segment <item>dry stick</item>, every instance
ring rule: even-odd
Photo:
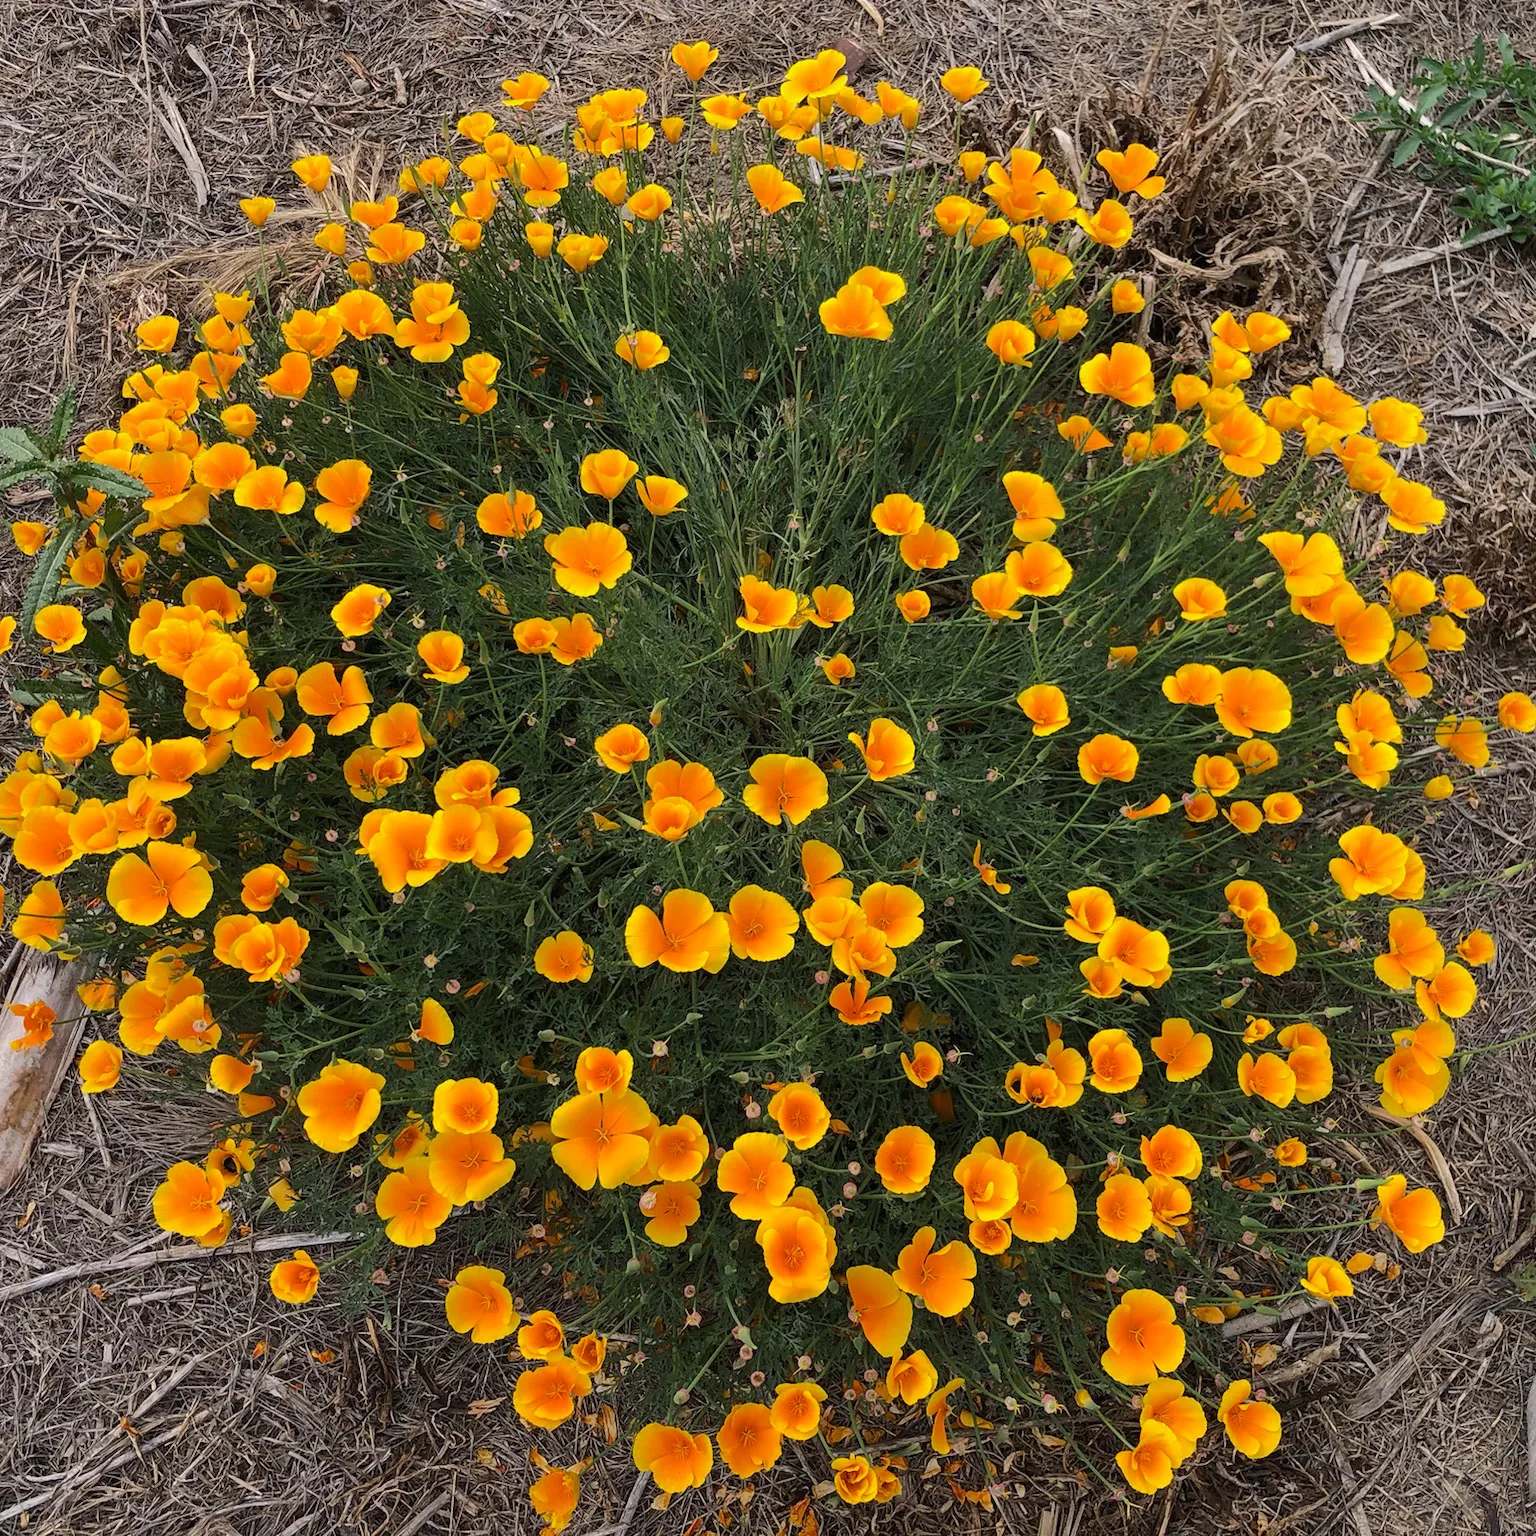
[[[1500,226],[1467,239],[1449,241],[1432,249],[1396,259],[1378,266],[1372,272],[1373,277],[1395,275],[1436,261],[1444,256],[1470,250],[1489,242],[1501,238],[1510,232],[1508,226]]]
[[[62,1493],[79,1491],[115,1470],[170,1441],[181,1436],[194,1425],[211,1416],[213,1409],[202,1409],[150,1440],[134,1446],[96,1468],[87,1471],[80,1469],[52,1488],[0,1511],[0,1521],[6,1521],[49,1502]]]
[[[1265,1329],[1307,1314],[1330,1304],[1321,1298],[1309,1296],[1295,1299],[1282,1306],[1278,1312],[1250,1311],[1226,1322],[1222,1326],[1223,1337],[1230,1338]]]
[[[1527,1400],[1526,1442],[1527,1460],[1527,1503],[1536,1504],[1536,1380],[1533,1381]]]
[[[1325,372],[1331,376],[1338,376],[1345,364],[1344,339],[1356,294],[1368,264],[1362,257],[1360,242],[1352,245],[1342,265],[1336,285],[1326,306],[1323,321],[1322,358]]]
[[[1369,1115],[1382,1122],[1407,1131],[1421,1146],[1446,1194],[1454,1225],[1460,1225],[1464,1219],[1464,1211],[1459,1193],[1454,1183],[1448,1163],[1438,1146],[1421,1127],[1413,1121],[1395,1116],[1375,1106],[1365,1104],[1364,1108]]]
[[[286,1248],[325,1246],[358,1241],[364,1234],[344,1231],[321,1234],[274,1235],[217,1248],[205,1248],[197,1244],[186,1244],[156,1252],[111,1256],[68,1266],[0,1288],[0,1303],[85,1276],[117,1274],[152,1268],[163,1263],[176,1263],[219,1256],[255,1254]]]
[[[413,1536],[421,1530],[434,1515],[455,1497],[453,1490],[449,1489],[440,1494],[425,1506],[404,1525],[400,1529],[398,1536]]]
[[[1341,1411],[1346,1418],[1357,1420],[1365,1418],[1392,1399],[1424,1360],[1436,1349],[1444,1337],[1453,1330],[1476,1299],[1463,1297],[1457,1304],[1451,1306],[1428,1324],[1420,1335],[1387,1367],[1344,1404]]]
[[[1295,54],[1309,54],[1367,31],[1379,30],[1394,25],[1408,23],[1409,17],[1394,12],[1353,20],[1294,47]]]
[[[1270,262],[1285,263],[1290,259],[1288,253],[1278,247],[1272,246],[1242,256],[1223,266],[1207,268],[1197,267],[1149,246],[1149,254],[1162,265],[1183,276],[1210,283],[1220,282],[1231,278],[1244,267]]]
[[[156,111],[191,180],[198,209],[204,208],[209,200],[211,184],[175,97],[162,86],[159,90],[160,106]]]
[[[1265,1373],[1261,1378],[1261,1384],[1268,1388],[1285,1385],[1300,1378],[1323,1364],[1338,1358],[1340,1351],[1340,1340],[1334,1339],[1318,1347],[1299,1359],[1273,1371]]]
[[[1510,1245],[1494,1257],[1491,1268],[1497,1273],[1501,1271],[1524,1250],[1536,1233],[1536,1224],[1526,1228]]]
[[[618,1523],[602,1527],[591,1533],[591,1536],[624,1536],[636,1514],[641,1497],[651,1478],[650,1470],[642,1470],[633,1485]]]
[[[1328,248],[1332,252],[1342,245],[1348,226],[1367,190],[1384,167],[1400,136],[1396,131],[1384,136],[1380,149],[1370,164],[1357,180],[1341,209],[1329,237]]]

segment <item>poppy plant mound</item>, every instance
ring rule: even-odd
[[[884,82],[861,94],[835,49],[796,63],[771,94],[708,93],[725,66],[704,40],[675,48],[664,108],[629,88],[554,107],[530,72],[375,199],[344,202],[323,153],[302,157],[281,197],[312,212],[317,281],[213,296],[204,313],[146,319],[117,418],[86,433],[55,516],[12,526],[34,573],[15,629],[37,662],[17,691],[36,740],[0,785],[0,826],[30,881],[10,903],[15,935],[86,966],[84,1091],[152,1078],[204,1085],[224,1111],[218,1146],[188,1148],[152,1197],[160,1225],[209,1246],[246,1230],[354,1229],[353,1249],[292,1254],[272,1272],[277,1301],[366,1300],[412,1247],[435,1250],[450,1329],[505,1356],[509,1410],[549,1436],[532,1502],[558,1531],[581,1494],[564,1426],[612,1392],[634,1459],[669,1497],[763,1471],[804,1440],[832,1499],[877,1503],[900,1493],[908,1458],[988,1447],[1037,1420],[1148,1495],[1195,1453],[1269,1455],[1284,1429],[1261,1384],[1226,1381],[1217,1324],[1259,1301],[1349,1305],[1356,1286],[1444,1236],[1437,1196],[1394,1170],[1354,1187],[1307,1149],[1339,1103],[1366,1094],[1405,1118],[1441,1100],[1494,938],[1436,928],[1436,876],[1416,847],[1536,708],[1512,693],[1482,718],[1437,695],[1436,653],[1460,649],[1484,599],[1470,580],[1422,561],[1445,504],[1413,477],[1421,414],[1401,400],[1361,402],[1289,360],[1284,316],[1222,313],[1189,353],[1150,351],[1134,218],[1164,188],[1151,147],[1109,147],[1075,192],[1025,144],[935,167],[921,135],[968,142],[989,82],[966,67],[916,95]],[[1319,1252],[1316,1195],[1332,1186],[1347,1262]],[[18,1004],[22,1050],[45,1041],[52,1021]],[[1358,555],[1335,532],[1380,521],[1382,539]]]

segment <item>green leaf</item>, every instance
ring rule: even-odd
[[[143,501],[149,494],[148,488],[136,478],[112,466],[96,464],[72,464],[60,477],[71,491],[79,489],[96,490],[108,496]]]
[[[13,465],[0,470],[0,490],[7,489],[11,486],[24,483],[35,478],[46,477],[47,471],[42,465],[34,463],[11,464]]]
[[[29,632],[37,612],[52,601],[58,590],[62,574],[71,555],[80,530],[78,518],[62,519],[53,538],[43,549],[27,586],[17,626]]]
[[[1417,110],[1420,115],[1428,116],[1448,88],[1448,82],[1441,82],[1430,86],[1420,93],[1416,103]]]
[[[0,426],[0,455],[14,463],[39,461],[48,457],[47,451],[39,439],[25,428],[11,426]]]
[[[56,454],[63,450],[71,432],[76,418],[78,399],[76,390],[72,384],[64,390],[55,404],[47,434],[48,452]]]

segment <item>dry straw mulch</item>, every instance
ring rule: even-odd
[[[1365,101],[1358,51],[1392,81],[1406,81],[1418,52],[1460,53],[1478,31],[1521,30],[1523,8],[1478,0],[1449,17],[1435,0],[1415,0],[1392,25],[1329,38],[1356,10],[1318,12],[1301,3],[1060,2],[1020,15],[1008,0],[846,4],[806,17],[763,2],[722,9],[645,0],[602,10],[484,0],[137,0],[98,8],[9,0],[0,126],[0,417],[37,421],[65,379],[80,379],[98,415],[130,358],[133,323],[244,280],[253,269],[235,198],[286,187],[286,164],[301,147],[348,153],[357,186],[379,184],[462,111],[495,102],[497,80],[523,66],[549,73],[569,99],[611,82],[674,90],[661,65],[670,42],[703,33],[719,44],[732,82],[759,84],[839,34],[860,39],[872,70],[907,85],[974,61],[1026,115],[991,123],[1000,145],[1038,113],[1044,150],[1069,164],[1111,138],[1142,138],[1167,154],[1173,190],[1146,226],[1159,341],[1190,344],[1219,307],[1263,304],[1300,321],[1287,361],[1298,380],[1321,370],[1325,348],[1346,388],[1421,402],[1432,434],[1424,473],[1452,509],[1435,563],[1473,574],[1491,597],[1466,678],[1469,698],[1530,684],[1536,628],[1535,277],[1527,259],[1498,243],[1400,265],[1457,238],[1445,198],[1390,167],[1352,118]],[[147,1213],[158,1170],[206,1137],[202,1104],[166,1095],[64,1096],[24,1183],[0,1198],[0,1511],[24,1503],[28,1532],[83,1533],[529,1532],[527,1438],[504,1403],[509,1378],[496,1351],[473,1351],[445,1329],[437,1286],[450,1256],[410,1256],[362,1319],[325,1304],[281,1315],[264,1287],[268,1259],[231,1253],[135,1269],[132,1260],[162,1242]],[[1290,1532],[1297,1536],[1529,1531],[1524,1404],[1536,1370],[1536,1329],[1519,1287],[1536,1275],[1536,1118],[1530,1111],[1536,1052],[1528,1043],[1476,1056],[1427,1127],[1455,1195],[1420,1142],[1369,1117],[1346,1085],[1331,1153],[1362,1172],[1399,1166],[1440,1188],[1454,1227],[1447,1242],[1360,1301],[1234,1341],[1234,1353],[1281,1345],[1266,1371],[1288,1413],[1281,1451],[1234,1474],[1228,1457],[1209,1451],[1168,1494],[1126,1511],[1027,1435],[996,1473],[1007,1494],[990,1510],[955,1504],[941,1475],[883,1517],[890,1529],[1042,1533]],[[1536,847],[1536,755],[1526,749],[1445,814],[1427,836],[1430,865],[1457,888],[1442,925],[1494,927],[1501,953],[1469,1047],[1536,1032],[1531,850]],[[684,1530],[713,1507],[697,1494],[663,1518],[597,1435],[577,1531]],[[777,1531],[813,1476],[789,1457],[750,1505],[730,1507],[731,1529]],[[7,1288],[81,1262],[102,1271],[7,1300]],[[288,281],[305,282],[305,235],[295,234]],[[858,1529],[864,1517],[830,1512],[823,1528]]]

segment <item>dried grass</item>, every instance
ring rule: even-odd
[[[660,63],[671,40],[704,32],[721,45],[734,79],[766,82],[792,58],[844,31],[871,49],[870,72],[926,80],[953,62],[983,62],[996,92],[1039,113],[1048,150],[1140,138],[1165,148],[1174,189],[1145,226],[1157,288],[1152,339],[1193,356],[1213,305],[1277,307],[1301,323],[1284,363],[1297,380],[1316,372],[1328,301],[1353,246],[1377,263],[1454,238],[1443,196],[1373,162],[1375,145],[1350,119],[1363,101],[1358,70],[1343,46],[1266,67],[1334,22],[1300,3],[1052,0],[1021,18],[1002,0],[836,6],[805,18],[759,0],[727,11],[646,0],[606,11],[486,0],[135,0],[106,8],[10,0],[0,117],[0,417],[39,420],[65,377],[85,383],[88,416],[106,411],[139,318],[251,279],[258,262],[234,199],[288,185],[285,165],[302,148],[351,149],[346,176],[367,189],[463,110],[493,101],[500,76],[529,65],[552,75],[568,98],[615,80],[675,92]],[[51,1495],[28,1514],[28,1532],[84,1534],[530,1531],[526,1436],[503,1402],[511,1375],[497,1351],[473,1351],[445,1329],[435,1287],[454,1257],[433,1249],[398,1266],[368,1317],[348,1318],[333,1303],[281,1315],[264,1288],[265,1262],[231,1253],[92,1285],[75,1282],[0,1306],[0,1505]],[[1529,1043],[1475,1057],[1427,1128],[1452,1169],[1465,1219],[1445,1244],[1337,1315],[1315,1311],[1284,1326],[1277,1371],[1328,1342],[1340,1351],[1283,1388],[1288,1436],[1271,1460],[1241,1466],[1209,1447],[1169,1494],[1129,1509],[1026,1436],[993,1475],[1009,1492],[991,1513],[954,1503],[943,1475],[927,1478],[877,1523],[910,1531],[1281,1533],[1309,1536],[1528,1531],[1522,1414],[1536,1364],[1536,1330],[1509,1280],[1536,1246],[1493,1268],[1536,1218],[1535,1050]],[[1467,658],[1467,698],[1529,685],[1536,620],[1536,466],[1531,457],[1536,277],[1498,243],[1361,285],[1343,338],[1347,387],[1424,403],[1432,433],[1423,471],[1450,503],[1449,531],[1425,541],[1433,564],[1460,558],[1489,593],[1494,615],[1471,625],[1478,643],[1502,635],[1512,648]],[[88,1113],[77,1095],[60,1103],[24,1184],[0,1199],[0,1284],[144,1241],[157,1170],[205,1138],[204,1113],[168,1080],[164,1096],[116,1094]],[[1522,865],[1536,846],[1536,754],[1526,748],[1425,831],[1430,866],[1454,885],[1442,926],[1493,921],[1503,946],[1464,1044],[1513,1040],[1536,1030],[1535,879]],[[1516,7],[1490,0],[1457,9],[1414,0],[1405,23],[1357,39],[1376,67],[1401,83],[1418,51],[1463,51],[1477,30],[1521,29]],[[1344,1090],[1335,1154],[1434,1181],[1422,1147],[1361,1113]],[[584,1430],[561,1454],[598,1454],[576,1531],[622,1522],[633,1470]],[[774,1531],[819,1472],[789,1456],[748,1507],[729,1509],[734,1529]],[[1375,1412],[1351,1418],[1351,1402],[1452,1306],[1461,1316]],[[725,1529],[726,1519],[698,1494],[657,1517],[642,1497],[630,1530]],[[264,252],[299,286],[314,281],[306,239],[274,220]],[[864,1529],[865,1517],[831,1510],[825,1529]],[[989,129],[1004,146],[1021,124],[996,118]],[[198,207],[196,162],[212,190]]]

